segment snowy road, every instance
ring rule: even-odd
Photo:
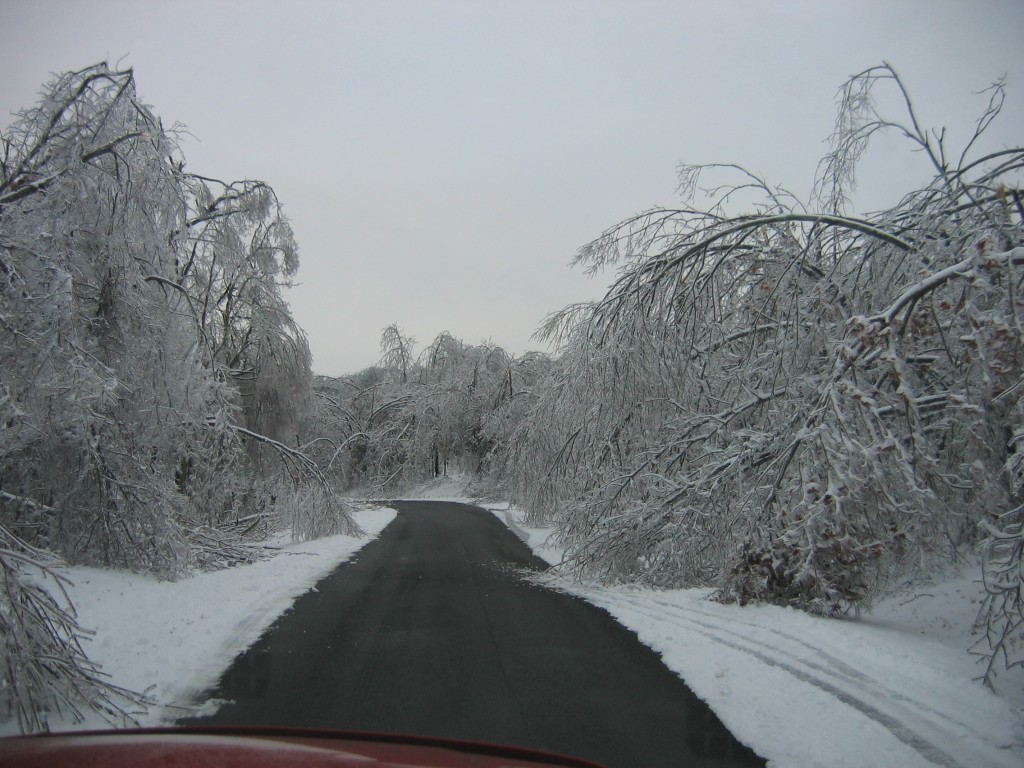
[[[522,571],[536,572],[545,566],[500,521],[476,508],[440,502],[399,502],[399,516],[377,539],[301,599],[229,670],[216,697],[234,700],[204,722],[289,725],[391,731],[507,743],[582,756],[612,766],[714,766],[762,764],[751,752],[734,741],[712,712],[647,648],[609,616],[581,600],[530,582]]]

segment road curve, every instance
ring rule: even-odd
[[[253,647],[235,661],[211,696],[231,701],[210,717],[188,721],[195,724],[269,725],[393,732],[492,742],[570,754],[617,768],[668,766],[751,766],[765,763],[736,741],[712,712],[633,635],[604,612],[576,598],[530,583],[523,574],[547,567],[493,515],[473,506],[442,502],[395,502],[399,514],[377,539],[298,599]]]

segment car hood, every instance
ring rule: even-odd
[[[193,766],[197,768],[289,768],[497,768],[537,768],[547,766],[568,766],[576,768],[601,768],[597,764],[564,756],[504,746],[412,736],[283,728],[189,728],[179,728],[78,732],[17,737],[0,740],[0,766],[52,768],[169,768],[173,766]]]

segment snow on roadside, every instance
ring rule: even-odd
[[[496,506],[485,504],[481,505],[496,516],[503,522],[522,540],[530,547],[534,554],[549,564],[555,566],[561,564],[564,554],[564,547],[555,543],[553,535],[555,531],[555,527],[536,527],[526,525],[523,521],[524,516],[522,511],[511,505]]]
[[[362,538],[340,535],[300,543],[285,543],[275,556],[253,564],[197,574],[175,582],[161,581],[147,575],[76,566],[62,571],[72,582],[67,591],[77,611],[80,625],[96,632],[83,646],[86,652],[118,686],[144,692],[158,703],[138,719],[141,725],[161,725],[190,714],[198,695],[213,686],[238,653],[249,647],[302,594],[342,562],[348,560],[395,518],[395,510],[383,508],[355,512],[355,519],[367,534]],[[54,730],[110,727],[98,717],[79,724],[50,722]],[[16,723],[0,723],[0,736],[16,733]]]
[[[710,589],[655,590],[626,586],[581,585],[561,576],[543,575],[538,580],[603,608],[663,657],[664,663],[680,676],[738,738],[768,760],[770,766],[963,766],[1024,766],[1024,671],[1002,674],[998,696],[975,681],[980,672],[974,658],[965,651],[974,642],[969,630],[981,596],[980,586],[969,577],[957,577],[881,602],[869,616],[846,620],[827,619],[773,605],[746,606],[724,605],[709,601]],[[548,563],[560,563],[563,552],[550,541],[551,529],[529,528],[515,508],[489,508]]]

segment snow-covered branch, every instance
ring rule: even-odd
[[[955,154],[945,146],[945,133],[922,128],[904,84],[890,65],[868,68],[843,86],[831,150],[819,167],[811,209],[735,165],[683,166],[680,189],[691,201],[699,177],[724,174],[738,181],[710,186],[711,208],[651,209],[611,227],[577,252],[576,263],[591,271],[617,263],[620,269],[601,301],[569,307],[547,319],[542,333],[562,346],[561,358],[537,388],[507,450],[504,473],[515,480],[516,499],[536,519],[555,523],[575,569],[607,580],[635,579],[659,585],[712,584],[729,601],[771,600],[825,613],[859,610],[896,579],[990,541],[1000,554],[985,567],[1000,595],[987,619],[994,634],[988,653],[997,655],[1005,626],[1016,627],[1003,595],[1019,596],[1004,567],[1020,566],[1016,540],[1022,514],[1024,422],[1024,296],[1019,288],[1024,255],[1024,209],[1013,180],[1024,165],[1024,148],[971,155],[1002,105],[1002,84],[998,82],[967,146]],[[879,131],[896,131],[930,157],[936,178],[889,210],[862,217],[847,215],[857,163]],[[879,112],[871,90],[894,86],[904,111],[901,118]],[[739,204],[757,213],[734,213]]]

